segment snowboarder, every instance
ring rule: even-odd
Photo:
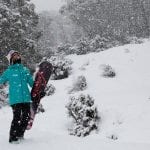
[[[33,79],[28,69],[22,65],[21,60],[21,56],[19,52],[17,51],[11,50],[6,57],[7,57],[8,60],[10,65],[4,72],[0,77],[0,84],[2,84],[8,82],[9,84],[9,103],[12,109],[13,113],[13,118],[11,124],[10,130],[9,141],[11,143],[18,143],[22,138],[23,140],[24,135],[29,119],[30,115],[30,111],[31,95],[28,86],[29,84],[31,88],[33,85]]]

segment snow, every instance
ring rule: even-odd
[[[150,75],[150,71],[149,67],[150,59],[150,41],[146,40],[143,44],[132,44],[114,48],[98,53],[93,53],[81,56],[73,55],[67,57],[73,61],[73,71],[69,78],[61,80],[51,81],[49,82],[54,85],[56,89],[55,94],[51,96],[48,96],[42,99],[42,103],[46,111],[47,112],[38,114],[37,115],[32,129],[26,132],[24,141],[19,144],[9,144],[8,142],[9,130],[12,117],[11,107],[5,107],[0,110],[0,145],[3,150],[20,150],[18,149],[27,150],[42,150],[40,149],[49,150],[92,150],[90,149],[98,150],[100,149],[105,150],[149,150],[150,148]],[[90,94],[95,100],[95,104],[97,105],[101,118],[98,132],[93,132],[88,136],[83,138],[69,135],[68,129],[71,124],[71,120],[68,117],[65,105],[68,103],[69,97],[68,91],[73,84],[74,79],[81,75],[85,75],[87,82],[87,90],[80,92],[83,93]],[[101,76],[102,72],[102,64],[110,65],[116,71],[116,77],[112,78],[105,78]]]

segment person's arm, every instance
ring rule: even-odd
[[[8,80],[8,71],[6,70],[0,77],[0,84],[3,84],[7,82]]]

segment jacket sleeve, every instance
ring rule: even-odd
[[[34,83],[32,75],[30,73],[29,69],[27,69],[27,81],[31,88],[32,86],[33,88],[33,83]]]
[[[8,80],[8,71],[6,70],[0,77],[0,84],[3,84],[7,82]]]

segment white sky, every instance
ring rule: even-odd
[[[59,9],[63,3],[62,1],[64,0],[31,0],[31,2],[32,2],[36,5],[36,9],[37,11],[50,10],[59,10]]]

